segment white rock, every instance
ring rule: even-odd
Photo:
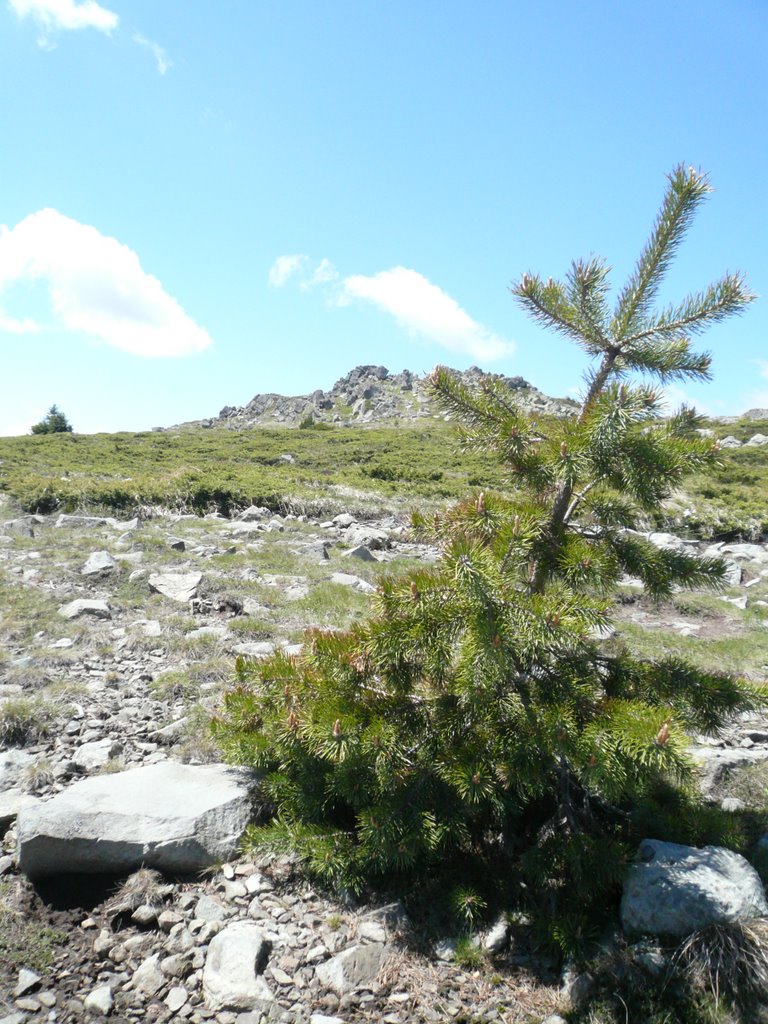
[[[41,976],[35,972],[26,968],[22,968],[19,972],[17,983],[13,991],[13,996],[18,997],[23,996],[39,986],[42,980]]]
[[[0,833],[4,832],[8,825],[26,808],[34,807],[40,802],[39,798],[33,796],[17,788],[13,788],[0,792]]]
[[[99,1014],[105,1016],[109,1015],[114,1005],[111,985],[107,984],[96,987],[84,998],[84,1007],[86,1012]]]
[[[316,968],[316,976],[321,985],[332,990],[338,995],[343,995],[362,985],[373,981],[387,958],[388,950],[384,944],[372,943],[367,945],[353,945]]]
[[[165,977],[159,965],[160,953],[155,953],[143,962],[134,973],[132,983],[135,990],[151,997],[155,995],[162,989],[166,982]]]
[[[202,573],[196,572],[189,573],[163,573],[151,574],[148,579],[150,590],[160,593],[174,601],[186,604],[197,596],[197,591],[202,579]]]
[[[101,740],[85,743],[76,750],[72,759],[77,766],[85,771],[90,771],[101,767],[122,751],[121,743],[109,738]]]
[[[387,547],[389,540],[389,533],[385,530],[359,524],[350,526],[346,532],[344,538],[345,542],[350,544],[363,545],[372,550],[378,550]]]
[[[126,872],[145,866],[173,873],[191,873],[233,856],[252,812],[253,777],[222,764],[193,766],[166,761],[123,772],[94,776],[76,783],[52,798],[21,809],[17,821],[19,864],[22,871],[33,878],[65,873]]]
[[[751,446],[762,446],[768,444],[768,436],[758,433],[750,438],[746,443],[746,445]]]
[[[266,1010],[275,1000],[261,973],[264,969],[271,946],[257,925],[248,921],[238,921],[221,930],[210,942],[203,971],[203,989],[206,1006],[215,1010]]]
[[[359,591],[365,593],[374,593],[376,588],[364,580],[354,575],[340,572],[331,574],[330,581],[340,585],[353,587]]]
[[[721,549],[722,555],[728,555],[733,559],[751,561],[760,563],[764,563],[768,562],[768,549],[764,546],[757,544],[749,543],[725,544]]]
[[[250,522],[271,517],[271,511],[264,507],[260,507],[252,505],[237,516],[237,519],[242,522]]]
[[[71,620],[84,616],[89,616],[104,619],[111,619],[111,611],[107,602],[103,600],[95,600],[77,599],[62,606],[58,610],[58,614],[64,618]]]
[[[60,514],[55,524],[55,528],[92,528],[107,525],[108,521],[106,518],[90,516]]]
[[[621,904],[621,918],[624,931],[633,934],[683,936],[714,923],[730,923],[750,920],[768,914],[768,907],[760,878],[752,866],[742,856],[724,848],[709,846],[700,849],[656,840],[645,840],[640,845],[636,862],[632,864],[626,876]]]
[[[139,619],[130,624],[130,628],[140,630],[145,637],[158,637],[162,635],[162,629],[159,620]]]
[[[35,760],[35,756],[23,750],[11,748],[5,751],[0,752],[0,792],[15,786],[20,780],[25,770],[29,768]]]
[[[233,646],[232,649],[235,654],[242,655],[253,658],[265,658],[271,655],[275,650],[275,644],[269,641],[259,641],[255,642],[244,642]]]
[[[98,551],[92,553],[88,558],[81,571],[81,575],[88,576],[111,572],[115,567],[116,564],[114,558],[106,551]]]
[[[187,990],[181,986],[174,986],[169,991],[165,1000],[165,1004],[172,1013],[176,1013],[181,1007],[185,1005],[189,997]]]
[[[483,935],[482,940],[483,949],[490,954],[495,955],[502,953],[509,944],[510,924],[504,916],[501,916],[487,932]]]

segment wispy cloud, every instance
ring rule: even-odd
[[[514,350],[514,344],[476,321],[449,295],[417,271],[400,266],[369,276],[355,275],[342,280],[338,304],[345,305],[354,300],[367,301],[392,316],[400,326],[413,335],[427,341],[436,343],[453,352],[468,354],[477,359],[489,361],[501,358]]]
[[[278,256],[270,269],[268,277],[271,287],[283,287],[291,278],[298,278],[299,287],[306,292],[317,287],[326,288],[332,305],[347,306],[356,301],[365,301],[392,316],[400,327],[416,338],[439,345],[453,352],[467,354],[479,360],[492,361],[509,354],[515,350],[514,343],[474,320],[452,297],[415,270],[399,266],[369,276],[353,275],[340,280],[339,272],[329,258],[323,258],[311,270],[309,258],[302,254]]]
[[[102,6],[94,0],[33,0],[9,0],[9,6],[19,18],[30,17],[40,25],[45,31],[95,29],[109,34],[118,26],[119,18],[116,13]],[[47,45],[47,40],[43,38],[40,45]]]
[[[67,217],[53,209],[44,209],[28,216],[11,229],[0,227],[0,295],[19,282],[42,281],[47,285],[57,326],[76,333],[87,335],[107,345],[144,357],[171,357],[182,356],[205,349],[212,341],[207,331],[190,318],[176,300],[166,293],[158,279],[144,271],[135,252],[115,239],[103,235],[95,228]],[[9,319],[0,308],[0,333],[18,334],[39,328],[33,319]]]
[[[134,42],[138,45],[148,49],[154,57],[158,71],[161,75],[165,75],[169,69],[173,67],[173,62],[168,56],[164,48],[155,42],[146,38],[141,34],[137,32],[132,37]]]
[[[693,408],[699,413],[710,416],[719,415],[710,404],[694,398],[682,388],[677,385],[669,385],[663,389],[663,403],[665,407],[664,411],[666,415],[672,414],[682,406]]]
[[[268,279],[270,286],[277,288],[284,286],[290,278],[299,272],[307,262],[307,256],[300,254],[279,256],[273,263],[268,273]]]
[[[333,263],[328,258],[323,258],[317,265],[311,275],[301,283],[302,290],[309,290],[317,286],[327,285],[338,279],[339,275]]]
[[[759,359],[756,361],[759,368],[759,372],[762,377],[768,378],[768,361]]]

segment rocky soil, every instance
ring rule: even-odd
[[[334,903],[298,877],[290,858],[243,858],[229,835],[233,819],[216,810],[185,808],[197,784],[181,770],[216,772],[220,757],[204,727],[230,677],[234,656],[261,657],[278,644],[298,651],[305,626],[342,626],[365,612],[377,573],[436,558],[435,550],[411,542],[405,524],[392,517],[366,523],[344,513],[325,523],[248,508],[236,518],[159,517],[127,522],[93,516],[19,517],[0,507],[0,888],[0,1024],[25,1021],[142,1020],[251,1024],[266,1019],[322,1023],[363,1021],[555,1021],[578,993],[578,978],[558,976],[528,943],[524,922],[502,922],[481,937],[487,957],[482,963],[457,951],[455,935],[430,933],[398,903],[358,905]],[[765,675],[768,597],[768,545],[719,545],[731,565],[730,590],[696,605],[651,607],[635,581],[626,580],[616,628],[690,643],[725,637],[749,641],[754,676]],[[725,739],[698,744],[704,783],[718,800],[727,800],[729,771],[768,758],[768,723],[756,718],[738,722]],[[194,874],[179,853],[187,844],[200,859]],[[689,544],[670,535],[656,534],[650,539],[662,546]],[[253,780],[237,780],[246,795],[259,807]]]

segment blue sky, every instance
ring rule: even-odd
[[[549,394],[568,395],[579,389],[585,358],[570,342],[542,332],[515,307],[507,286],[527,271],[560,277],[574,258],[598,253],[610,261],[617,289],[639,253],[662,198],[666,173],[682,161],[707,171],[716,190],[699,215],[660,298],[673,301],[730,271],[743,270],[755,292],[768,295],[768,116],[768,5],[762,0],[552,1],[543,5],[504,0],[333,0],[325,5],[303,0],[0,0],[0,66],[5,97],[0,116],[0,434],[23,433],[56,402],[80,432],[145,429],[208,416],[266,390],[297,394],[327,387],[359,362],[424,372],[438,362],[522,375]],[[715,327],[700,343],[714,353],[714,381],[674,393],[717,415],[768,404],[765,298],[742,317]]]

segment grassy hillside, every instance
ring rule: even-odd
[[[441,500],[459,496],[473,486],[502,486],[503,475],[491,459],[464,456],[455,451],[455,431],[446,425],[417,428],[345,428],[302,430],[281,428],[240,431],[201,430],[192,432],[82,435],[61,434],[0,439],[0,487],[28,511],[68,511],[83,507],[102,508],[117,512],[131,512],[143,506],[164,506],[179,510],[203,512],[246,506],[252,502],[277,509],[310,507],[318,511],[356,502],[368,504],[370,495],[380,507],[397,507],[414,499]]]
[[[455,428],[440,423],[408,428],[341,428],[302,430],[279,428],[240,431],[214,430],[86,435],[60,434],[0,439],[0,488],[26,511],[50,512],[89,508],[124,514],[159,505],[179,511],[229,511],[255,502],[280,510],[327,512],[344,507],[370,512],[456,498],[475,487],[498,488],[506,485],[505,475],[492,459],[457,452]],[[652,524],[707,536],[742,536],[754,538],[768,535],[768,446],[722,450],[721,465],[706,475],[692,477]],[[768,434],[768,422],[711,425],[720,438],[731,434],[744,441],[757,432]]]

